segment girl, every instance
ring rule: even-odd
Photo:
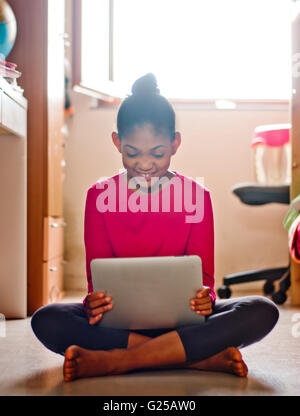
[[[279,316],[278,309],[272,301],[262,296],[249,296],[217,301],[214,289],[214,230],[212,204],[209,190],[196,181],[169,169],[171,157],[175,154],[181,143],[181,134],[175,131],[175,113],[169,102],[160,94],[153,74],[148,74],[134,82],[131,95],[123,101],[118,111],[117,122],[118,132],[112,132],[113,143],[121,154],[126,176],[122,173],[98,182],[89,188],[86,201],[84,231],[88,293],[83,303],[46,305],[35,312],[31,321],[32,329],[40,341],[49,349],[64,356],[64,379],[68,382],[77,378],[125,373],[142,368],[190,368],[209,371],[222,371],[245,377],[248,370],[239,349],[262,339],[274,328]],[[197,325],[151,330],[128,330],[108,328],[100,326],[101,318],[113,308],[113,299],[101,292],[94,293],[91,278],[90,262],[93,258],[165,256],[169,255],[197,255],[202,259],[203,275],[203,290],[198,290],[193,299],[186,299],[187,306],[196,313],[205,317],[205,322]],[[189,185],[193,195],[202,195],[195,208],[201,207],[201,215],[187,222],[187,208],[179,210],[177,203],[182,201],[184,193],[175,188],[175,184]],[[150,198],[162,196],[163,192],[171,197],[168,211],[162,209],[160,197],[158,210],[150,210]],[[113,189],[114,200],[110,210],[103,209],[103,194],[108,188]],[[115,209],[126,201],[131,209]],[[144,201],[143,210],[136,210],[137,201]],[[125,185],[126,195],[120,193],[120,185]],[[133,184],[138,181],[140,186],[134,189]],[[166,181],[161,183],[163,177]]]

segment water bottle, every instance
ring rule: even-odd
[[[291,157],[290,134],[290,124],[274,124],[272,125],[268,125],[258,126],[254,131],[254,136],[251,143],[251,147],[253,150],[253,156],[255,179],[257,183],[265,185],[289,185],[291,180]]]

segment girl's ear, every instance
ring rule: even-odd
[[[114,144],[120,153],[121,153],[121,142],[120,140],[117,132],[112,132],[112,139]]]
[[[181,143],[181,133],[179,132],[175,132],[175,137],[172,143],[172,155],[176,154],[177,150]]]

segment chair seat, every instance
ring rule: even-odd
[[[232,192],[240,199],[242,203],[249,205],[261,205],[271,203],[290,204],[290,184],[277,186],[262,185],[254,183],[242,183],[236,185],[232,188]]]

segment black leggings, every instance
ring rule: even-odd
[[[247,296],[224,300],[217,300],[213,306],[213,313],[205,318],[205,322],[199,325],[185,326],[172,329],[137,330],[131,331],[151,337],[155,337],[175,329],[179,335],[185,350],[187,362],[201,361],[231,346],[239,348],[245,347],[262,339],[272,330],[279,318],[279,312],[275,304],[267,298],[262,296]],[[108,350],[118,348],[127,348],[130,331],[128,330],[101,327],[97,324],[91,326],[81,303],[72,303],[68,304],[56,303],[42,307],[33,314],[31,321],[32,328],[36,336],[47,348],[56,353],[63,355],[66,349],[71,345],[75,345],[92,350]]]

